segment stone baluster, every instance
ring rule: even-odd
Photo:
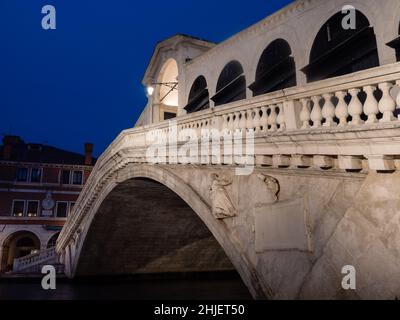
[[[368,118],[366,122],[368,124],[378,123],[377,117],[379,110],[378,103],[374,95],[376,88],[375,86],[364,86],[363,89],[367,96],[366,100],[364,104],[364,112],[368,117]]]
[[[323,118],[322,115],[321,107],[320,107],[319,103],[321,99],[321,96],[315,96],[311,97],[311,99],[313,102],[313,108],[311,114],[311,119],[313,123],[313,128],[316,128],[321,127]]]
[[[333,94],[329,93],[323,95],[324,101],[325,99],[324,105],[322,109],[322,115],[326,122],[322,125],[325,127],[332,127],[337,125],[334,121],[335,113],[335,107],[332,102],[332,100]]]
[[[226,120],[228,123],[227,127],[227,131],[230,135],[232,133],[234,128],[233,127],[233,115],[232,113],[228,113],[227,116]]]
[[[277,122],[279,126],[279,131],[284,131],[286,128],[286,122],[284,108],[282,103],[280,103],[277,105],[279,109],[279,114],[277,118]]]
[[[276,131],[278,129],[277,126],[277,120],[276,105],[271,105],[270,108],[270,114],[268,118],[268,123],[270,127],[269,131]]]
[[[268,115],[267,110],[268,110],[267,106],[262,106],[261,108],[262,114],[261,118],[260,125],[263,129],[264,132],[267,132],[268,130]]]
[[[348,110],[348,106],[345,100],[345,98],[347,94],[345,91],[339,91],[335,93],[335,95],[338,99],[338,103],[336,107],[335,114],[336,116],[339,120],[339,126],[345,126],[349,123],[348,122],[347,120],[349,115]]]
[[[247,119],[246,118],[246,112],[247,111],[244,110],[240,111],[240,116],[241,114],[240,121],[240,130],[242,133],[246,132]]]
[[[382,97],[378,105],[380,111],[383,115],[382,120],[381,118],[380,122],[389,122],[395,120],[394,113],[394,112],[396,108],[396,104],[395,100],[391,97],[390,91],[393,86],[390,82],[385,82],[380,84],[379,83],[379,87],[382,91]]]
[[[363,112],[363,106],[358,96],[360,89],[356,88],[348,90],[351,97],[352,97],[348,107],[348,111],[350,115],[352,118],[351,125],[360,125],[364,123],[364,122],[361,118],[361,116]]]
[[[234,112],[234,118],[235,116],[234,123],[234,129],[233,131],[239,130],[240,128],[240,112]]]
[[[222,117],[223,121],[222,128],[222,130],[220,131],[225,132],[229,131],[229,123],[228,119],[229,115],[227,114],[223,114]]]
[[[247,116],[246,127],[248,131],[249,131],[253,130],[254,132],[254,122],[253,113],[253,109],[250,109],[246,111]]]
[[[302,129],[306,129],[310,127],[311,114],[310,107],[310,100],[307,98],[303,98],[299,100],[302,105],[302,109],[300,115],[300,119],[302,123]]]
[[[396,98],[397,109],[399,109],[400,107],[400,80],[397,80],[396,83],[398,89],[397,100]],[[399,113],[398,118],[400,121],[400,115]]]
[[[253,125],[255,129],[255,132],[258,133],[260,132],[261,120],[260,112],[260,108],[258,107],[257,107],[253,109],[254,114]]]

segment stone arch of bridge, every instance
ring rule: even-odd
[[[259,300],[267,297],[269,291],[258,278],[255,267],[246,256],[245,251],[230,233],[225,223],[214,218],[209,204],[189,185],[179,178],[177,174],[169,169],[158,166],[132,164],[117,172],[104,188],[109,191],[96,200],[76,243],[65,248],[71,262],[71,276],[85,275],[91,270],[96,270],[101,273],[103,267],[106,272],[103,274],[120,273],[146,273],[173,272],[175,267],[186,268],[190,265],[188,271],[197,271],[207,268],[205,261],[214,261],[213,267],[225,269],[229,265],[224,258],[228,257],[230,262],[239,274],[252,295]],[[158,252],[138,260],[128,249],[132,245],[140,252],[150,253],[153,247]],[[144,199],[149,207],[138,215],[138,206],[143,206],[144,202],[139,201],[139,197]],[[113,252],[124,257],[117,261],[112,259]],[[108,246],[106,236],[118,241]],[[194,263],[199,256],[199,251],[204,257],[198,264]],[[123,226],[134,226],[136,223],[137,229],[131,231]],[[171,246],[166,245],[171,238],[176,242]],[[164,210],[161,203],[168,209],[172,205],[175,210]],[[181,218],[191,213],[191,219]],[[124,209],[126,213],[121,219],[121,213]],[[167,216],[172,211],[176,216]],[[207,251],[207,245],[214,253]],[[133,205],[133,210],[125,210]],[[142,223],[142,227],[138,226],[137,223]],[[173,217],[177,220],[167,220]],[[96,262],[96,268],[91,264]],[[162,242],[164,247],[159,247]]]

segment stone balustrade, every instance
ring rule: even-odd
[[[16,273],[26,272],[31,269],[49,262],[55,263],[56,261],[57,255],[54,247],[47,249],[30,255],[15,259],[13,263],[13,272]]]
[[[121,169],[130,163],[149,163],[145,152],[159,134],[177,134],[177,147],[187,142],[187,136],[194,133],[200,141],[212,141],[212,136],[209,130],[215,130],[227,135],[241,133],[244,140],[247,132],[254,134],[254,154],[241,157],[226,157],[222,147],[220,161],[216,161],[214,156],[199,156],[197,160],[186,162],[195,165],[238,165],[253,164],[257,167],[268,167],[279,170],[329,170],[346,174],[365,173],[370,170],[386,172],[400,170],[400,120],[395,109],[400,105],[400,62],[339,77],[311,83],[303,87],[295,87],[187,115],[168,121],[123,131],[99,159],[61,235],[57,248],[61,250],[66,243],[66,235],[77,229],[86,212],[94,200],[93,194],[98,193],[109,177],[111,171]],[[165,146],[166,159],[170,160],[169,148],[168,142]],[[180,165],[179,161],[166,163]],[[191,133],[181,134],[186,131]]]

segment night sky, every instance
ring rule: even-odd
[[[96,155],[100,154],[123,129],[132,127],[146,103],[145,91],[140,83],[157,42],[178,33],[186,34],[217,42],[222,41],[279,9],[294,0],[196,0],[158,1],[116,0],[112,1],[84,0],[41,1],[37,0],[0,0],[0,134],[20,135],[26,142],[45,143],[72,151],[83,152],[83,142],[94,142]],[[43,30],[41,26],[42,15],[41,10],[45,4],[55,5],[57,12],[57,30]]]

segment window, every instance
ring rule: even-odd
[[[37,183],[41,182],[41,178],[42,170],[39,168],[33,168],[31,169],[30,182]]]
[[[55,234],[49,239],[47,246],[48,250],[50,248],[54,248],[56,245],[57,240],[60,234],[59,232]]]
[[[70,213],[73,211],[75,204],[75,202],[70,202],[69,214]]]
[[[356,29],[343,29],[342,24],[344,14],[339,12],[330,18],[321,28],[316,37],[312,46],[309,64],[301,70],[306,74],[308,82],[312,82],[343,75],[379,66],[379,58],[377,48],[377,43],[374,30],[366,16],[359,11],[356,11]]]
[[[28,178],[28,168],[18,168],[17,171],[17,177],[16,177],[18,182],[27,182]]]
[[[83,172],[81,171],[73,171],[73,185],[82,185],[83,179]]]
[[[25,214],[29,217],[37,217],[38,215],[39,201],[28,201],[27,204],[27,214]]]
[[[296,85],[296,70],[294,58],[291,56],[292,52],[289,44],[284,39],[277,39],[272,42],[263,52],[258,64],[256,74],[256,81],[248,87],[253,91],[253,95],[256,96],[294,86]]]
[[[66,218],[67,216],[67,212],[68,202],[57,202],[56,211],[56,216],[60,218]]]
[[[217,106],[236,101],[246,98],[246,81],[243,69],[241,65],[238,61],[232,61],[226,65],[222,71],[219,77],[216,90],[217,92],[211,99],[215,102],[215,106]]]
[[[190,91],[189,96],[188,103],[186,107],[184,109],[188,112],[186,113],[191,113],[209,108],[209,91],[208,93],[206,78],[205,80],[204,76],[199,76],[194,82]]]
[[[61,180],[62,184],[66,184],[66,185],[70,184],[70,171],[68,170],[62,170]]]
[[[22,217],[24,216],[25,208],[25,201],[23,200],[14,200],[13,203],[12,215],[15,217]]]
[[[82,185],[83,183],[83,171],[78,171],[62,170],[61,175],[61,184],[66,185]]]

